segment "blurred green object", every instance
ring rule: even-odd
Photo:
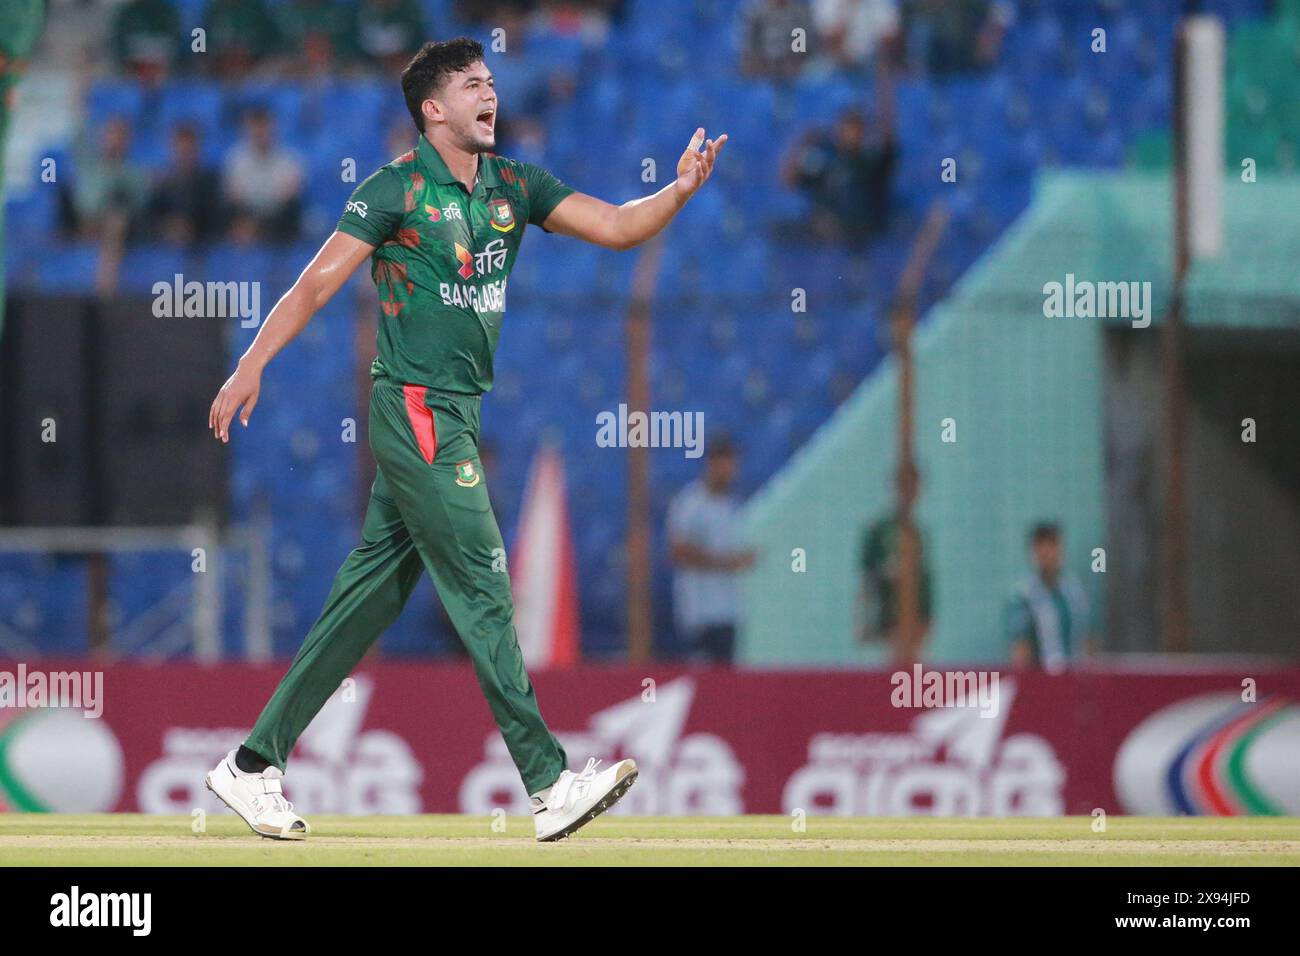
[[[44,22],[45,0],[5,0],[0,5],[0,335],[3,331],[5,298],[4,263],[4,179],[3,161],[7,140],[9,117],[13,102],[14,90],[26,66],[26,62],[37,42]]]
[[[887,640],[898,624],[900,571],[899,562],[899,528],[895,513],[889,512],[869,526],[864,535],[861,557],[861,569],[865,578],[868,605],[867,634],[872,640]],[[918,609],[923,626],[928,628],[931,615],[931,578],[930,569],[925,557],[924,533],[918,530],[920,539],[921,571],[918,596]]]
[[[1225,163],[1230,172],[1240,174],[1243,160],[1254,160],[1256,171],[1295,171],[1300,165],[1300,0],[1290,0],[1280,5],[1278,15],[1270,21],[1243,23],[1233,29],[1227,44]],[[1144,134],[1132,146],[1129,157],[1132,167],[1145,170],[1169,168],[1173,160],[1171,131],[1163,130]]]

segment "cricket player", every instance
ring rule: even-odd
[[[517,643],[508,575],[493,564],[504,551],[478,455],[481,395],[493,386],[493,356],[501,330],[508,282],[527,224],[617,250],[630,249],[658,234],[710,175],[726,135],[708,141],[698,128],[678,163],[676,180],[653,195],[616,206],[574,191],[543,169],[493,154],[499,100],[480,43],[465,37],[424,45],[401,74],[405,101],[420,135],[417,147],[379,170],[356,188],[334,232],[271,313],[211,405],[209,427],[225,443],[235,415],[245,427],[259,398],[261,372],[367,258],[380,298],[377,357],[373,365],[368,439],[378,465],[359,546],[338,571],[324,609],[246,741],[207,776],[207,786],[263,837],[302,840],[311,829],[282,796],[281,781],[293,744],[337,687],[400,612],[423,570],[429,573],[469,655],[484,694],[530,798],[539,841],[566,837],[615,803],[635,781],[638,768],[629,758],[603,770],[594,758],[576,775],[542,717]]]

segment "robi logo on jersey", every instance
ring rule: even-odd
[[[460,265],[457,271],[462,278],[470,280],[476,273],[485,277],[504,267],[509,250],[504,239],[496,239],[489,243],[478,254],[473,254],[458,242],[453,243],[456,257]]]
[[[464,279],[472,278],[474,274],[474,256],[463,246],[458,242],[454,244],[456,257],[460,264],[458,274]]]

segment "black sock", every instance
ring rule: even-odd
[[[235,762],[238,769],[246,773],[261,773],[272,764],[255,752],[242,744],[236,754]]]

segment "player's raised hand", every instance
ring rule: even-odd
[[[213,431],[214,437],[224,442],[229,442],[229,426],[236,413],[243,407],[240,421],[246,427],[252,412],[257,403],[260,387],[260,372],[241,363],[220,389],[211,406],[209,416],[209,428]]]
[[[695,193],[711,174],[717,157],[728,137],[725,133],[716,140],[705,139],[705,129],[698,128],[680,159],[677,166],[677,178],[674,185],[683,201]]]

